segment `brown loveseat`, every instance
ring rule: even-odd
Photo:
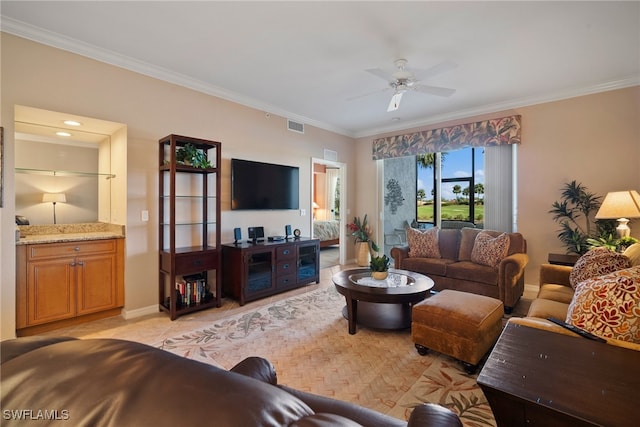
[[[546,319],[552,317],[564,321],[566,320],[569,308],[574,296],[575,291],[570,283],[570,278],[572,267],[568,266],[549,264],[542,264],[540,269],[539,290],[537,297],[531,304],[526,317],[522,318],[510,318],[508,322],[569,335],[575,336],[574,333]],[[640,344],[631,343],[613,338],[607,338],[607,343],[624,347],[640,351]]]
[[[178,356],[156,348],[134,342],[111,339],[88,339],[30,337],[0,342],[1,366],[1,409],[3,426],[23,426],[72,425],[76,427],[127,426],[200,426],[209,425],[218,427],[312,426],[462,426],[459,417],[449,410],[435,404],[419,405],[413,410],[408,423],[356,405],[299,391],[277,384],[274,368],[267,360],[256,357],[245,359],[229,371]]]
[[[472,228],[440,229],[438,236],[438,244],[441,258],[432,258],[410,257],[408,245],[391,248],[391,254],[395,263],[395,268],[407,270],[425,274],[435,281],[434,290],[449,289],[473,293],[500,299],[504,305],[505,311],[509,314],[524,292],[524,269],[528,262],[528,257],[526,253],[526,241],[520,233],[508,233],[509,239],[509,246],[507,255],[495,268],[484,265],[477,264],[471,261],[471,254],[476,237],[480,232],[485,231],[493,237],[499,236],[502,232]]]

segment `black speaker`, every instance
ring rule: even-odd
[[[235,238],[234,244],[236,244],[242,239],[241,230],[240,228],[234,228],[234,240]]]
[[[285,225],[285,238],[288,238],[291,234],[291,225]]]

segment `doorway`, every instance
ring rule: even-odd
[[[311,200],[312,204],[312,221],[311,228],[313,237],[320,240],[320,267],[325,268],[345,263],[346,252],[343,244],[344,240],[344,208],[346,204],[346,164],[323,159],[312,158]]]

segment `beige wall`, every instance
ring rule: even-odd
[[[13,337],[15,328],[14,163],[13,110],[15,104],[76,114],[122,123],[127,126],[127,150],[115,156],[126,161],[127,191],[127,205],[114,206],[114,223],[126,218],[127,239],[126,243],[125,308],[128,314],[156,306],[158,274],[157,211],[158,139],[172,133],[217,140],[223,142],[222,209],[222,241],[233,241],[233,227],[242,227],[244,235],[248,226],[263,225],[266,235],[283,234],[285,223],[301,229],[304,235],[310,235],[311,213],[311,157],[322,158],[326,149],[337,151],[339,162],[352,163],[354,154],[353,139],[309,126],[305,127],[305,135],[286,130],[286,119],[272,114],[267,118],[263,112],[56,49],[2,33],[1,48],[1,124],[5,129],[5,207],[0,210],[2,229],[0,256],[2,265],[0,294],[1,338]],[[230,211],[230,161],[234,157],[300,166],[301,207],[308,211],[304,218],[296,211],[277,211],[261,213]],[[355,194],[352,176],[347,176],[348,194]],[[150,222],[141,222],[140,210],[149,210]]]
[[[640,86],[617,90],[532,106],[420,128],[429,129],[478,120],[515,114],[522,115],[522,143],[518,148],[518,229],[527,239],[530,262],[525,273],[526,283],[537,283],[540,264],[545,263],[549,252],[565,253],[565,249],[556,237],[559,227],[548,212],[553,202],[560,199],[560,191],[564,184],[574,180],[583,184],[590,190],[603,197],[610,191],[630,189],[640,190]],[[358,174],[356,185],[363,195],[361,184],[376,182],[374,163],[371,159],[371,143],[374,137],[358,139],[358,163],[362,172]],[[376,194],[368,193],[357,200],[357,211],[376,212]],[[640,238],[640,219],[630,222],[633,237]]]

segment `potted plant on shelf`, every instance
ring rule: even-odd
[[[380,256],[376,256],[372,257],[369,265],[372,271],[371,275],[373,279],[379,280],[383,280],[387,278],[390,263],[390,259],[385,255]]]
[[[355,217],[353,223],[348,224],[347,226],[352,233],[350,234],[355,237],[356,253],[356,262],[358,266],[365,267],[369,265],[369,262],[372,252],[378,252],[379,248],[371,238],[372,231],[367,222],[367,217],[366,213],[362,221],[361,221],[359,217]]]
[[[176,161],[183,164],[192,166],[198,168],[204,169],[212,167],[211,162],[207,159],[203,150],[200,150],[190,143],[188,143],[183,146],[178,148],[176,151]]]

